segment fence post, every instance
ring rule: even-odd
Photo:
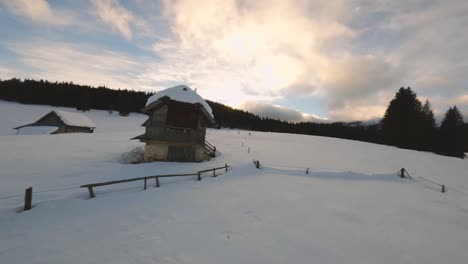
[[[88,189],[90,197],[90,198],[94,198],[95,196],[95,194],[93,190],[93,187],[89,186]]]
[[[147,188],[147,179],[145,176],[144,181],[144,190],[148,189]]]
[[[32,187],[30,187],[25,190],[25,199],[24,210],[27,211],[25,210],[30,210],[32,206]]]
[[[309,174],[309,168],[307,168],[306,173],[307,174]]]
[[[401,168],[400,173],[399,177],[400,176],[402,178],[406,177],[404,175],[405,169],[403,168]]]
[[[201,181],[201,173],[199,170],[198,175],[198,176],[197,180],[200,181]]]
[[[159,177],[154,178],[156,179],[156,187],[159,188],[160,187],[159,178]]]
[[[225,169],[226,173],[228,170],[228,166],[229,165],[225,164]]]
[[[213,168],[213,177],[216,177],[215,168]]]
[[[442,185],[442,193],[445,193],[446,192],[445,187],[445,185]]]

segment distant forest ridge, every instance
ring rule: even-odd
[[[51,82],[43,80],[23,80],[15,78],[7,80],[0,80],[0,99],[27,104],[33,104],[48,105],[60,107],[70,107],[85,111],[90,109],[109,110],[127,113],[132,112],[139,112],[145,106],[147,99],[152,93],[122,89],[112,89],[101,86],[97,87],[75,84],[71,82]],[[260,117],[254,114],[218,103],[207,100],[212,110],[218,127],[249,130],[300,134],[331,137],[376,143],[394,145],[384,141],[382,137],[381,124],[367,125],[360,122],[345,122],[323,123],[304,122],[294,123],[270,118]],[[464,124],[464,130],[468,135],[468,125]],[[468,143],[464,143],[465,148],[468,152]]]

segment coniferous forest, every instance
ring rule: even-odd
[[[390,103],[383,119],[379,124],[369,125],[358,122],[345,122],[323,123],[303,122],[295,123],[268,118],[263,118],[248,112],[232,108],[216,102],[208,101],[212,109],[218,127],[311,135],[332,137],[376,143],[417,150],[430,151],[444,155],[463,158],[464,152],[468,152],[468,124],[464,124],[463,117],[456,106],[449,109],[440,127],[436,126],[433,112],[429,100],[422,104],[417,97],[416,93],[409,88],[399,88],[394,98]],[[9,80],[0,80],[0,99],[27,104],[37,104],[76,108],[85,111],[90,109],[111,110],[125,113],[134,112],[139,112],[144,106],[148,97],[153,94],[139,91],[110,89],[105,87],[96,87],[75,84],[71,82],[52,82],[41,80],[22,80],[14,78]]]

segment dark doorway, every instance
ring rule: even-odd
[[[175,146],[169,146],[168,153],[168,161],[195,161],[195,152],[194,148],[189,147]]]

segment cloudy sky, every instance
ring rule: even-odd
[[[443,114],[449,106],[456,104],[468,118],[468,0],[326,0],[236,0],[93,0],[89,1],[61,0],[0,0],[0,79],[13,77],[43,79],[139,90],[155,91],[178,84],[186,84],[196,89],[205,98],[263,115],[294,121],[323,119],[348,121],[353,120],[367,120],[382,116],[389,102],[400,86],[411,86],[423,100],[429,98],[438,116]]]

